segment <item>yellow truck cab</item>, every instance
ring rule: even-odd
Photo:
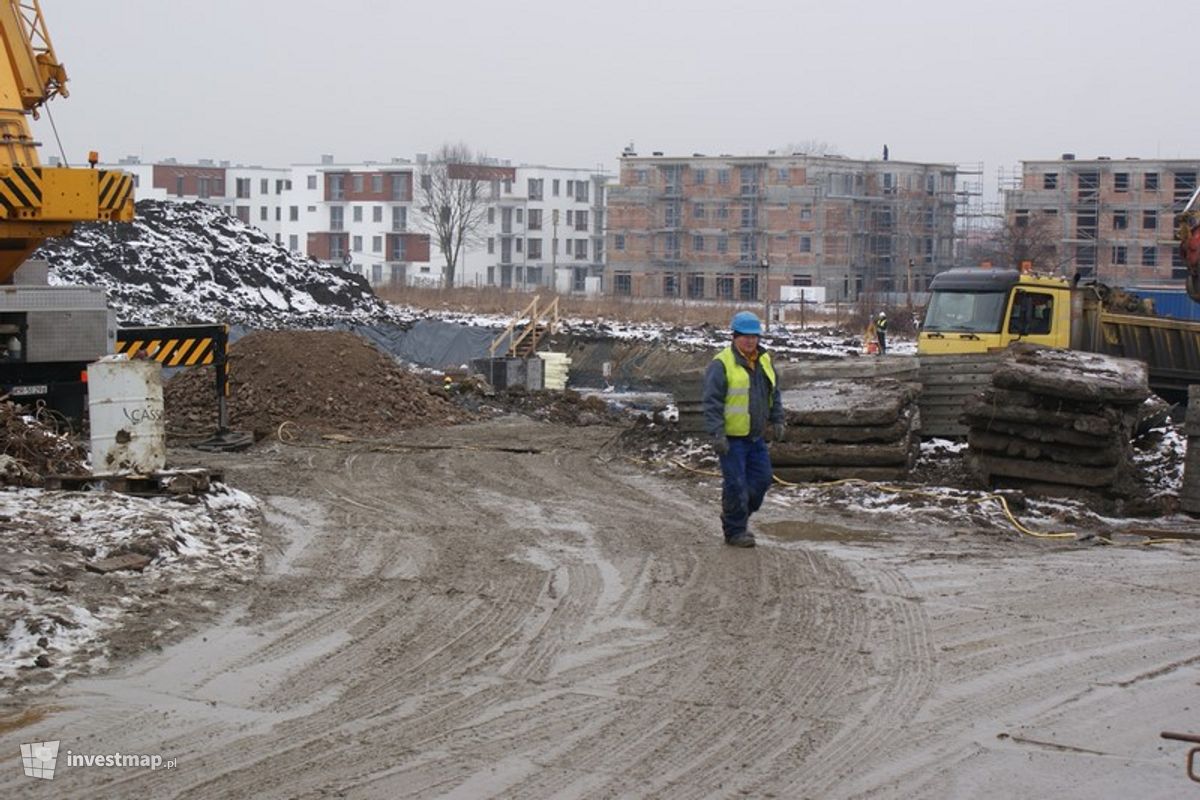
[[[961,268],[946,271],[935,276],[930,286],[931,295],[918,339],[918,355],[926,355],[983,353],[1004,349],[1015,340],[1055,347],[1069,347],[1071,343],[1072,292],[1068,281],[1063,278],[1039,275],[1030,271],[983,268]]]

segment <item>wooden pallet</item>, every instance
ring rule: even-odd
[[[139,496],[167,496],[203,494],[211,490],[212,484],[224,481],[224,475],[221,471],[196,468],[195,469],[165,470],[145,475],[57,475],[47,476],[43,487],[50,490],[77,491],[110,491]]]

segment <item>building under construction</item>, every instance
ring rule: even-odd
[[[606,292],[616,295],[767,302],[779,302],[784,286],[821,287],[827,301],[856,301],[863,293],[922,292],[934,274],[953,265],[955,232],[957,167],[951,164],[849,159],[841,156],[769,153],[765,156],[669,157],[658,152],[646,158],[627,151],[621,159],[619,183],[609,188]]]
[[[1058,160],[1022,161],[1019,178],[1003,189],[1005,221],[1010,230],[1033,230],[1028,238],[1045,237],[1049,263],[1035,266],[1069,275],[1094,276],[1107,283],[1124,286],[1143,286],[1181,283],[1188,275],[1174,242],[1174,215],[1182,210],[1197,187],[1200,161],[1127,158],[1118,160],[1103,157],[1087,160],[1076,159],[1073,154],[1065,154]]]

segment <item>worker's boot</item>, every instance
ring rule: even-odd
[[[732,537],[726,538],[725,542],[728,546],[747,548],[756,547],[756,542],[754,537],[750,532],[746,532]]]

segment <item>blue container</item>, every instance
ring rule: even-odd
[[[1140,297],[1152,300],[1154,304],[1155,312],[1158,316],[1182,320],[1200,321],[1200,304],[1189,297],[1183,289],[1156,289],[1126,288],[1125,290]]]

